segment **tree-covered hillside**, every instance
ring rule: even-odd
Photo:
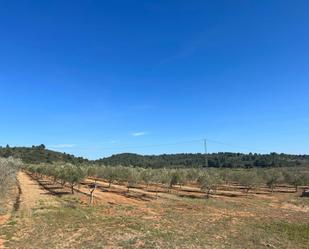
[[[211,167],[274,167],[295,166],[309,164],[309,156],[305,155],[292,155],[272,153],[263,155],[261,154],[248,154],[223,152],[221,153],[216,153],[208,154],[207,157],[203,154],[198,153],[196,154],[179,154],[147,155],[145,156],[136,154],[126,153],[116,155],[98,160],[101,163],[107,165],[114,165],[133,166],[159,168],[162,167],[202,167],[207,165]]]
[[[25,163],[42,163],[65,162],[75,164],[83,163],[100,164],[115,166],[121,165],[124,166],[149,167],[154,168],[171,168],[180,167],[184,168],[199,167],[204,167],[207,165],[210,167],[270,167],[301,166],[299,165],[309,166],[309,155],[293,155],[272,153],[270,154],[251,154],[233,153],[225,152],[208,154],[207,157],[203,154],[199,153],[193,154],[174,154],[152,155],[141,155],[130,153],[119,154],[93,161],[65,153],[58,152],[46,149],[44,145],[38,145],[40,146],[24,147],[12,147],[8,146],[4,147],[0,147],[0,157],[8,158],[9,157],[20,158]]]
[[[54,151],[46,149],[44,145],[42,144],[43,145],[28,147],[11,147],[7,145],[6,147],[0,147],[0,157],[4,157],[6,158],[10,157],[19,158],[25,163],[49,163],[61,161],[64,162],[76,163],[80,163],[87,162],[88,160],[80,157],[76,157],[72,155],[64,153]]]

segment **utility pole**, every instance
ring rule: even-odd
[[[207,141],[208,140],[204,139],[204,148],[205,162],[205,167],[208,167],[208,163],[207,150]]]
[[[276,154],[277,153],[273,152],[272,153],[273,159],[272,157],[273,161],[272,163],[274,167],[276,165],[275,160],[276,162],[275,158]]]

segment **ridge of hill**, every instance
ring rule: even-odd
[[[60,162],[78,163],[82,163],[89,162],[89,160],[82,157],[76,157],[76,156],[61,152],[59,152],[51,150],[45,148],[45,145],[42,144],[38,146],[26,147],[11,147],[7,145],[6,147],[0,147],[0,157],[12,157],[19,158],[25,163],[50,163],[57,162],[62,161]]]
[[[247,154],[241,153],[222,152],[209,154],[193,153],[165,154],[159,155],[142,155],[131,153],[123,153],[114,155],[96,160],[89,160],[85,158],[76,156],[69,154],[46,149],[44,145],[28,147],[11,147],[7,145],[6,147],[0,147],[0,157],[13,157],[22,159],[26,163],[42,163],[65,162],[76,164],[86,163],[97,164],[101,164],[115,166],[120,165],[124,166],[145,167],[157,168],[170,167],[180,167],[184,168],[203,167],[207,165],[210,167],[284,167],[305,166],[309,165],[309,155],[296,155],[272,153],[268,154],[263,154],[251,153]]]
[[[205,154],[197,153],[193,154],[193,153],[168,154],[158,155],[142,155],[130,153],[124,153],[115,155],[97,160],[97,162],[108,165],[114,165],[133,166],[159,168],[166,167],[202,167],[207,165],[210,167],[283,167],[309,165],[309,155],[293,155],[273,153],[267,154],[263,154],[249,153],[249,154],[225,152],[220,152],[218,153]]]

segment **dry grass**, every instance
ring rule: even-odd
[[[33,208],[31,217],[24,220],[19,211],[14,214],[6,226],[2,227],[0,233],[6,240],[7,248],[164,248],[302,248],[308,248],[309,242],[309,216],[308,212],[309,200],[297,197],[294,193],[279,193],[268,197],[256,195],[236,197],[221,197],[208,199],[196,199],[184,197],[162,198],[145,201],[132,198],[116,192],[101,192],[96,202],[96,206],[91,207],[87,206],[87,196],[79,194],[54,197],[59,205],[50,205],[50,201],[38,200]]]

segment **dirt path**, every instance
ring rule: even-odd
[[[32,209],[39,205],[40,203],[49,204],[54,204],[56,201],[53,196],[51,196],[49,192],[40,187],[36,181],[35,181],[29,176],[25,173],[20,171],[18,174],[18,179],[20,184],[21,190],[21,197],[19,210],[22,212],[32,212]]]
[[[49,204],[55,205],[57,202],[53,196],[52,196],[46,191],[39,186],[37,182],[33,180],[25,173],[20,171],[17,176],[18,178],[20,189],[20,195],[18,203],[14,203],[17,205],[16,210],[22,218],[27,218],[31,217],[34,208],[44,203],[44,205],[51,205]],[[0,222],[0,226],[5,224],[11,215],[1,216]],[[4,242],[3,238],[0,238],[0,249],[4,249]]]

